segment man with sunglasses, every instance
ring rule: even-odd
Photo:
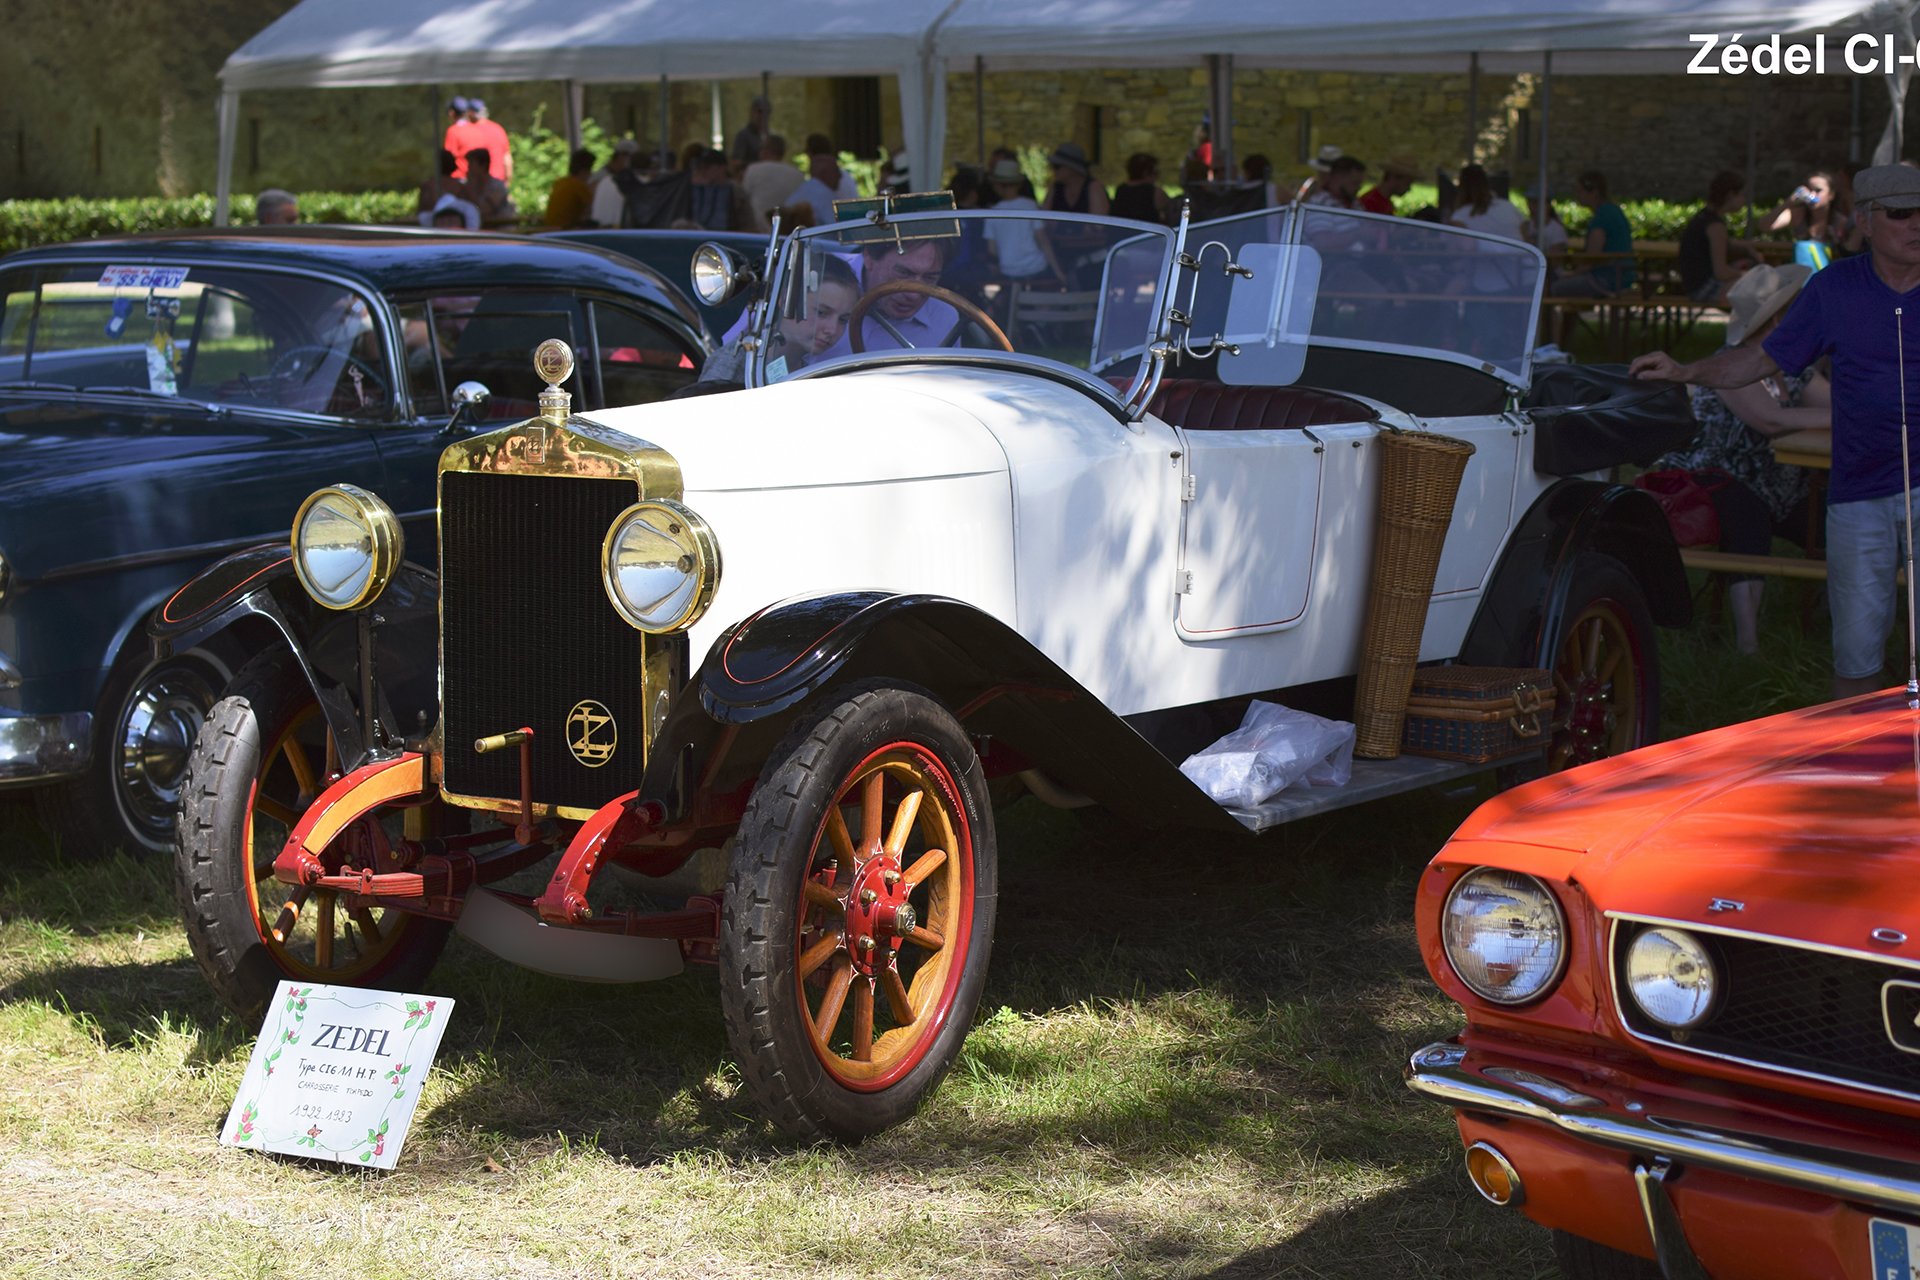
[[[1823,356],[1831,357],[1833,438],[1827,517],[1828,590],[1834,629],[1834,696],[1840,698],[1881,689],[1884,649],[1896,616],[1895,575],[1904,558],[1904,501],[1901,471],[1902,339],[1909,360],[1920,360],[1920,216],[1920,170],[1891,163],[1863,170],[1855,177],[1855,200],[1871,252],[1835,262],[1812,276],[1773,333],[1757,348],[1733,346],[1705,360],[1682,365],[1663,352],[1641,356],[1629,368],[1634,375],[1730,390],[1785,372],[1798,375]],[[1915,445],[1920,445],[1920,364],[1914,364],[1907,391],[1914,396]]]

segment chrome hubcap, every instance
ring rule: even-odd
[[[171,833],[189,754],[216,696],[201,674],[187,667],[160,667],[144,676],[129,697],[120,728],[118,758],[118,791],[128,819],[159,838]]]

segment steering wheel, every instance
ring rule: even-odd
[[[882,298],[901,293],[913,293],[943,301],[955,308],[963,318],[937,345],[944,347],[955,338],[964,323],[970,321],[979,327],[1007,353],[1015,353],[1014,346],[997,324],[983,309],[949,289],[910,279],[884,283],[865,292],[852,309],[849,319],[849,346],[853,353],[865,353],[863,322],[870,307]],[[915,345],[909,342],[881,317],[875,317],[906,347],[912,349]]]
[[[320,371],[328,358],[339,354],[345,363],[345,368],[357,369],[363,376],[363,380],[378,392],[383,404],[388,394],[388,389],[383,378],[373,367],[357,357],[320,344],[304,344],[290,348],[281,354],[270,367],[269,376],[276,379],[288,377],[298,372],[298,361],[305,356],[315,356],[311,366],[299,380],[299,385],[303,387]],[[341,395],[337,384],[330,396],[326,412],[333,412],[333,401]],[[365,408],[365,394],[362,390],[361,397]]]

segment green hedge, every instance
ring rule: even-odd
[[[214,200],[208,193],[177,198],[18,200],[0,202],[0,252],[105,235],[212,225]],[[393,223],[413,221],[417,204],[416,192],[297,192],[302,222],[317,223]],[[232,198],[231,219],[236,225],[253,222],[254,196],[237,194]]]

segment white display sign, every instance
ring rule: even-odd
[[[275,993],[221,1137],[223,1144],[387,1169],[394,1167],[455,1001],[443,998],[282,981]]]
[[[106,268],[99,282],[99,288],[179,289],[188,277],[191,268],[183,267],[127,266],[114,265]]]

